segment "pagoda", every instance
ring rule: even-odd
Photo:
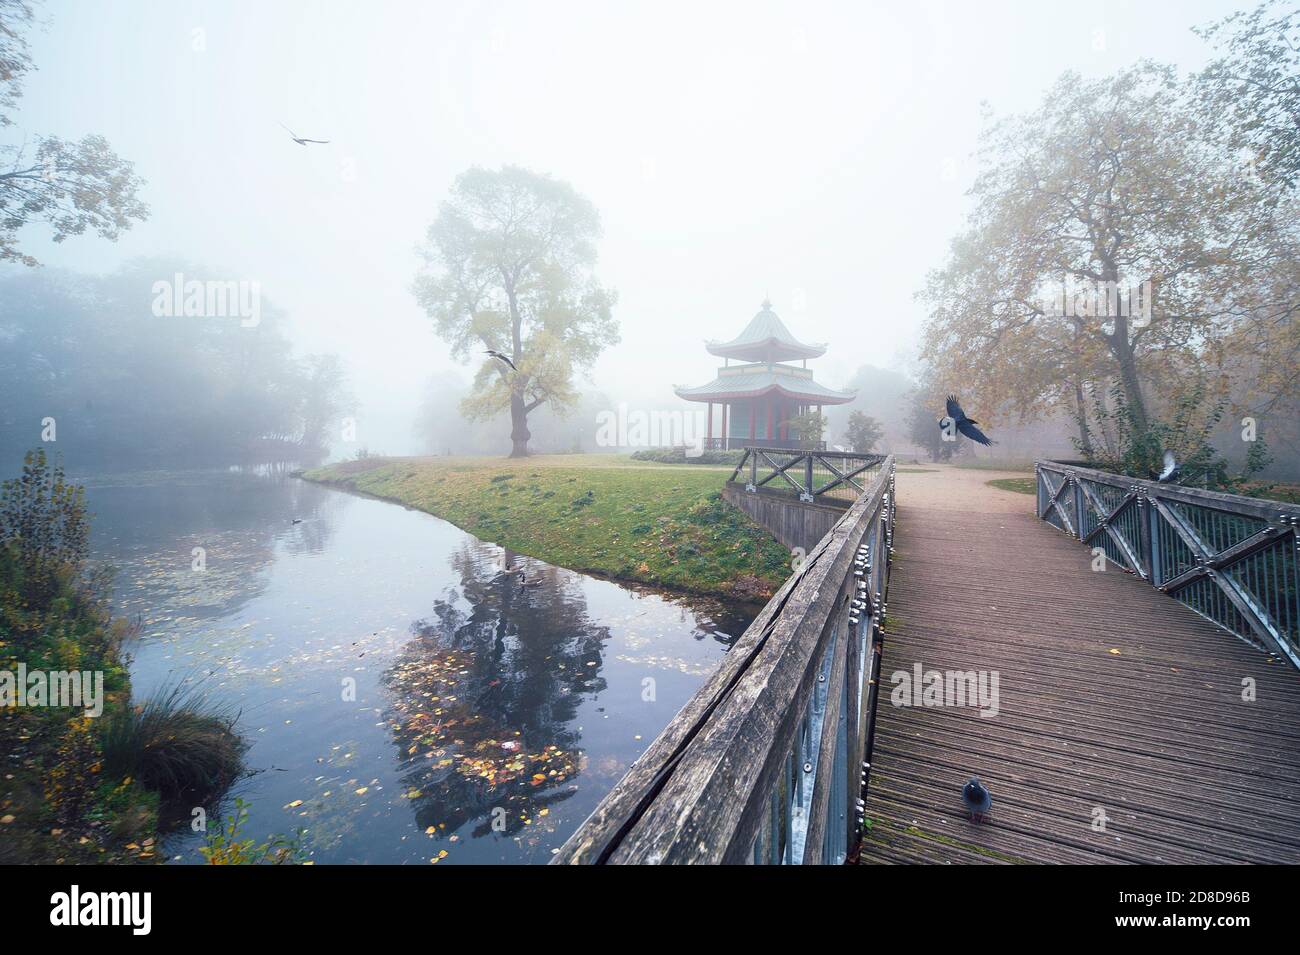
[[[706,447],[718,449],[742,448],[748,445],[784,448],[804,447],[793,419],[808,412],[820,412],[824,405],[837,405],[852,401],[856,393],[833,390],[814,381],[806,360],[824,355],[827,346],[800,342],[790,332],[765,299],[760,310],[736,338],[726,342],[706,341],[707,352],[725,359],[714,380],[698,387],[675,387],[678,397],[708,404]],[[715,432],[715,405],[720,406],[720,420]]]

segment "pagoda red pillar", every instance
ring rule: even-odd
[[[712,407],[712,402],[707,403],[707,446],[712,446],[712,420],[713,412]]]
[[[724,450],[729,449],[729,443],[728,439],[729,431],[729,423],[728,419],[729,413],[729,402],[723,404],[723,413],[721,427],[721,445]]]

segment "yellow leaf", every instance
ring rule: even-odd
[[[363,795],[367,792],[369,787],[363,786],[354,791],[356,795]]]
[[[1116,648],[1111,648],[1108,652],[1113,655],[1120,655],[1121,651]]]
[[[303,800],[299,799],[291,802],[286,805],[285,808],[297,808],[303,804]]]

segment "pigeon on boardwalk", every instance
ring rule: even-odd
[[[966,416],[955,395],[949,395],[946,400],[946,408],[947,416],[939,422],[940,429],[946,429],[954,425],[959,432],[975,442],[988,446],[994,443],[976,427],[977,421]]]
[[[489,349],[484,352],[484,353],[508,365],[512,370],[517,371],[516,367],[511,359],[505,355],[495,350]]]
[[[967,810],[971,821],[977,823],[982,822],[989,811],[992,803],[991,793],[980,781],[977,777],[972,777],[964,786],[962,790],[962,797],[963,803]]]
[[[1166,450],[1163,456],[1163,470],[1156,476],[1156,480],[1160,483],[1175,483],[1181,478],[1181,470],[1172,451]]]

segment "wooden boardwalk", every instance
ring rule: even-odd
[[[1199,863],[1300,862],[1300,673],[1216,627],[1118,568],[1090,572],[1091,551],[1033,516],[1034,497],[986,487],[995,473],[944,468],[934,473],[899,473],[896,551],[866,816],[871,826],[860,853],[862,863]],[[891,673],[912,670],[917,662],[926,670],[997,671],[999,712],[991,719],[968,707],[895,707],[890,703]],[[983,826],[970,823],[961,809],[960,786],[972,774],[987,782],[995,800],[990,818]],[[1245,678],[1256,680],[1257,700],[1242,701]],[[1106,815],[1104,832],[1093,827],[1099,813]]]

